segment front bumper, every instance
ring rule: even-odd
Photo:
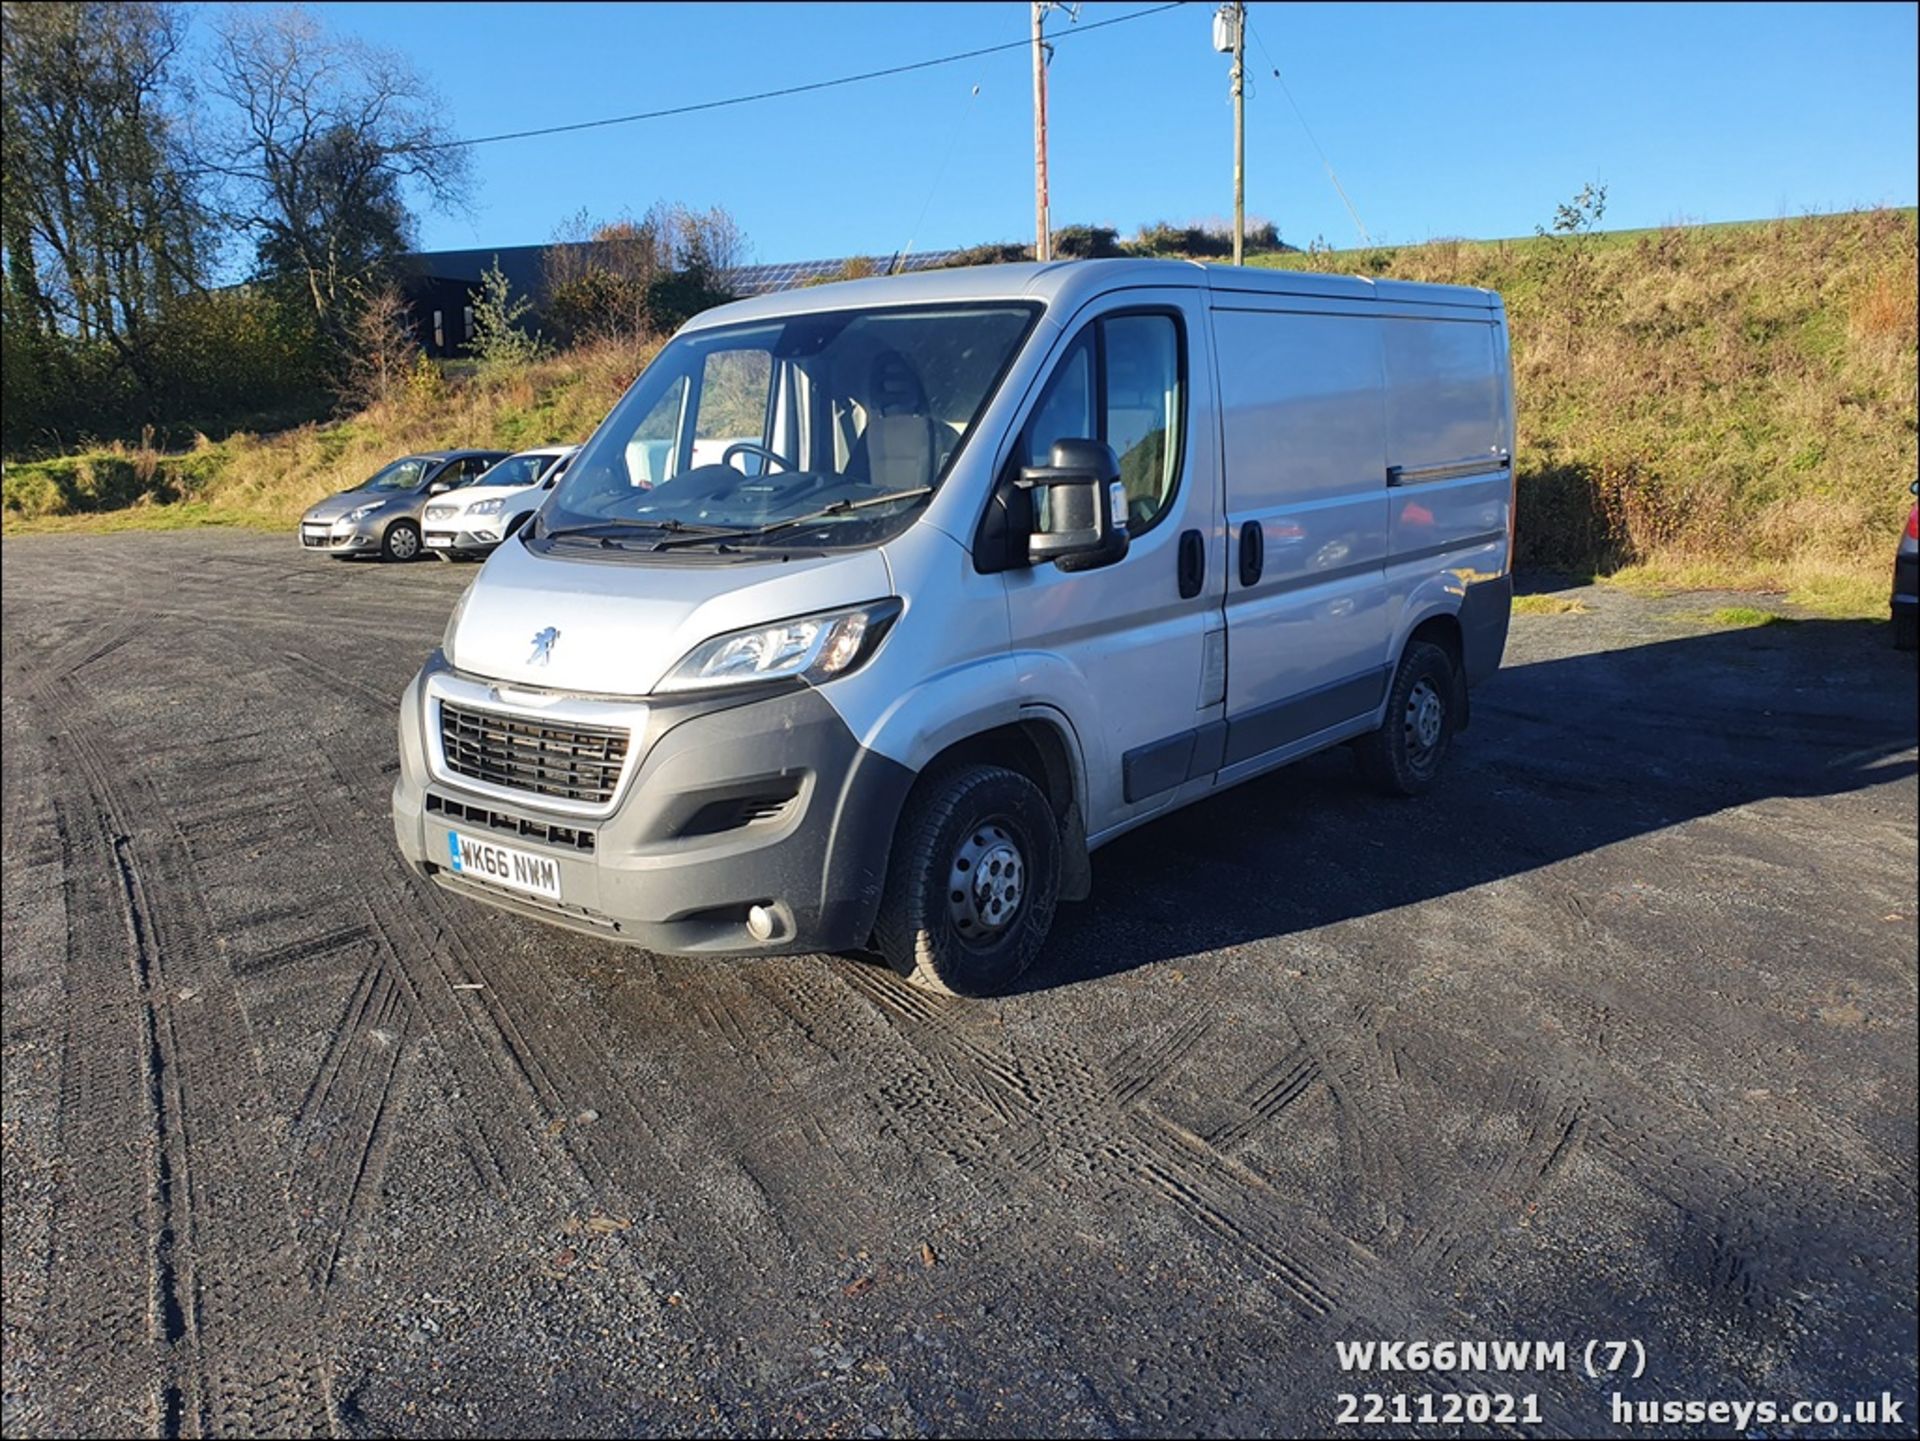
[[[452,892],[551,923],[668,953],[767,954],[860,948],[868,941],[877,912],[893,833],[913,775],[898,763],[861,747],[833,707],[816,689],[793,689],[755,700],[703,700],[650,706],[631,743],[634,754],[610,813],[594,820],[527,796],[511,801],[453,778],[430,755],[424,727],[438,722],[418,676],[403,698],[400,729],[401,770],[392,795],[397,846],[411,868]],[[451,830],[537,854],[553,861],[560,875],[560,901],[520,894],[453,872],[448,863]],[[746,928],[747,911],[756,904],[772,910],[779,924],[769,940],[757,940]]]
[[[379,550],[381,543],[379,523],[375,517],[370,519],[343,525],[335,522],[301,522],[298,533],[299,544],[303,550],[336,554],[374,553]]]
[[[462,528],[429,521],[423,533],[423,544],[427,550],[461,552],[490,550],[500,544],[503,537],[499,530],[484,524],[477,524],[470,528]]]

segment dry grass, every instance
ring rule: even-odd
[[[511,449],[583,439],[642,367],[650,352],[610,343],[581,349],[506,373],[480,373],[456,382],[423,375],[402,397],[335,422],[305,426],[264,437],[240,434],[217,443],[203,441],[190,452],[163,454],[118,445],[46,461],[7,466],[5,476],[5,516],[8,532],[92,528],[170,528],[199,524],[283,526],[319,498],[357,484],[398,454],[466,445]]]
[[[1592,608],[1577,600],[1551,595],[1533,594],[1514,597],[1512,604],[1512,614],[1520,616],[1538,616],[1588,614]]]
[[[1916,228],[1914,212],[1882,210],[1744,226],[1695,227],[1560,240],[1478,243],[1451,240],[1389,250],[1256,257],[1255,263],[1488,286],[1504,293],[1513,332],[1519,425],[1519,563],[1678,589],[1770,588],[1824,614],[1884,611],[1886,569],[1916,471]],[[316,498],[357,482],[399,452],[454,444],[514,447],[584,438],[645,360],[641,352],[606,346],[570,352],[515,371],[458,378],[424,373],[400,401],[338,421],[171,454],[123,446],[5,469],[6,529],[95,524],[285,523]]]
[[[1796,608],[1828,618],[1886,618],[1890,588],[1892,546],[1857,567],[1838,565],[1815,557],[1777,563],[1759,563],[1734,560],[1662,559],[1626,566],[1604,577],[1604,583],[1643,595],[1657,597],[1698,592],[1737,591],[1777,595]]]

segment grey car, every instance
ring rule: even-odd
[[[333,495],[311,507],[300,520],[299,538],[302,548],[343,558],[376,555],[388,560],[411,561],[421,553],[421,516],[428,498],[473,481],[509,454],[502,450],[458,450],[419,452],[392,461],[359,487]]]

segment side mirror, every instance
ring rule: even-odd
[[[1033,524],[1027,543],[1028,564],[1056,563],[1063,572],[1090,570],[1115,563],[1128,554],[1127,503],[1117,460],[1111,447],[1100,441],[1070,439],[1055,441],[1046,467],[1022,468],[1017,486],[1029,494]]]
[[[452,487],[449,482],[442,480],[435,480],[428,487],[427,495],[432,496],[448,492]]]

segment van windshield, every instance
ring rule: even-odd
[[[672,341],[639,378],[566,471],[540,521],[540,535],[556,542],[584,534],[645,550],[669,537],[674,546],[770,544],[838,547],[874,544],[895,532],[941,482],[1034,321],[1036,307],[1006,304],[818,313],[694,332]]]

